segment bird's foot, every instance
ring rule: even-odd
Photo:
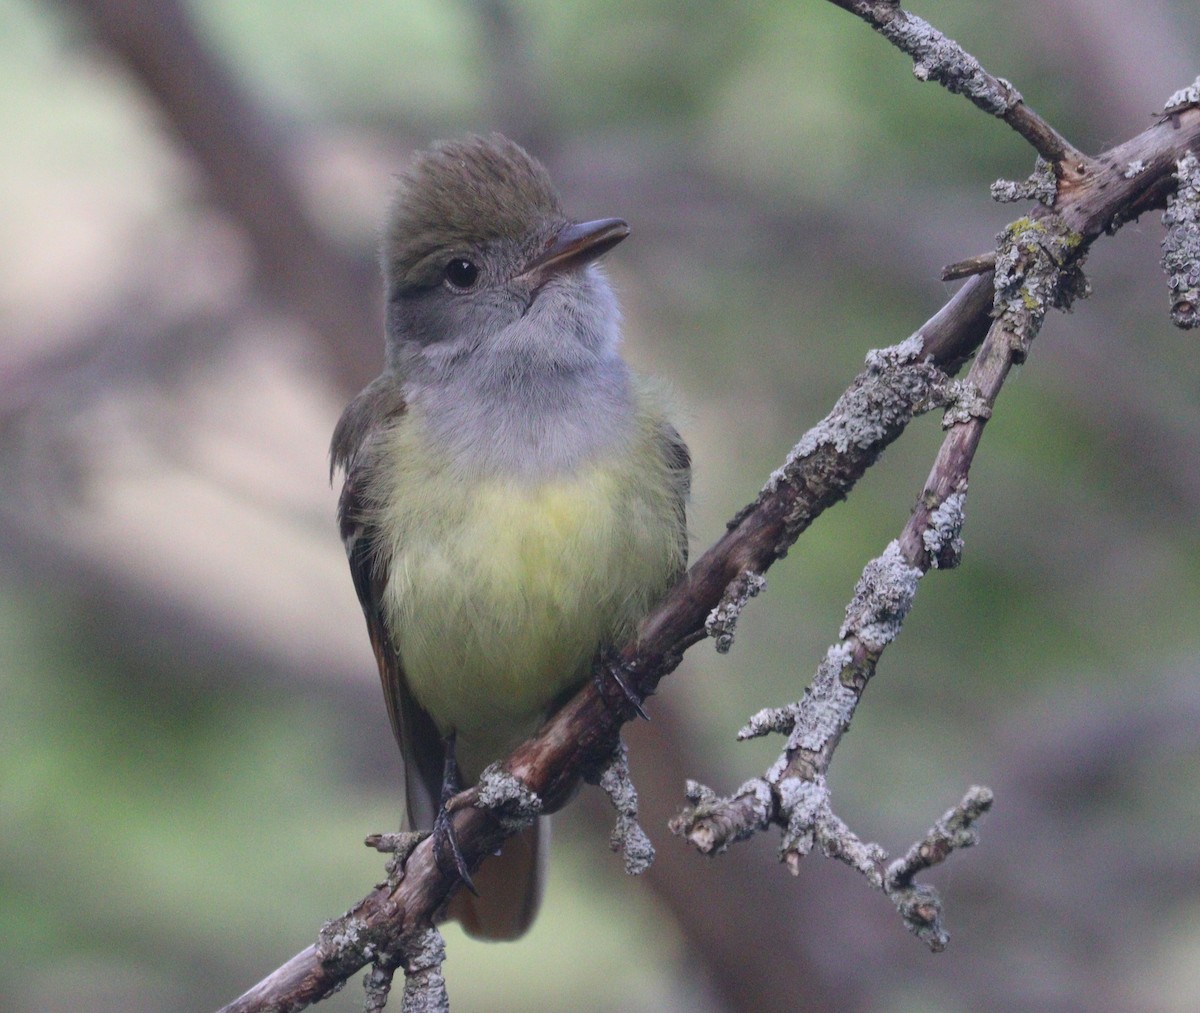
[[[478,895],[471,876],[470,870],[459,846],[454,832],[450,802],[462,789],[460,772],[455,753],[455,731],[445,737],[445,754],[441,798],[432,833],[434,838],[434,853],[440,866],[445,867],[443,863],[446,858],[466,888],[473,894]]]
[[[612,706],[609,700],[608,689],[605,683],[609,678],[619,689],[623,701],[631,707],[636,715],[642,719],[648,721],[649,717],[642,705],[642,698],[629,685],[622,677],[622,666],[615,654],[605,653],[601,659],[602,665],[594,678],[603,699]]]

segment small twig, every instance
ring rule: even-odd
[[[1162,265],[1169,277],[1172,322],[1179,328],[1194,328],[1200,325],[1200,162],[1191,151],[1177,162],[1178,189],[1167,200],[1167,208],[1161,217],[1167,231],[1162,242],[1163,253]]]
[[[654,860],[655,849],[638,821],[639,808],[638,795],[629,773],[627,749],[623,741],[618,740],[614,753],[596,782],[609,798],[617,814],[617,820],[609,840],[612,850],[623,854],[625,869],[628,875],[639,875],[646,871]]]
[[[418,845],[430,834],[426,831],[403,831],[399,832],[377,833],[368,836],[364,843],[369,847],[381,853],[391,855],[385,866],[388,884],[395,886],[403,877],[406,863],[408,858]]]
[[[772,785],[764,778],[755,778],[745,783],[730,796],[721,798],[711,788],[690,779],[685,786],[685,793],[690,805],[670,820],[668,825],[672,833],[683,837],[704,855],[722,854],[732,844],[768,827],[776,811]]]
[[[729,584],[721,600],[708,616],[705,625],[706,633],[715,640],[715,647],[718,653],[728,653],[732,646],[737,622],[749,599],[758,595],[765,590],[767,582],[765,577],[751,571],[745,571],[736,580]]]
[[[364,1013],[379,1013],[386,1008],[391,991],[395,971],[401,967],[401,960],[394,954],[389,954],[385,957],[382,956],[374,962],[363,979],[364,997]]]
[[[940,898],[932,888],[915,882],[915,875],[946,860],[953,851],[975,845],[978,839],[974,824],[992,807],[993,795],[989,788],[973,785],[959,804],[949,811],[901,858],[891,864],[884,875],[882,888],[893,902],[909,930],[936,952],[944,949],[948,941],[948,934],[943,924]]]
[[[1022,218],[1000,234],[995,266],[995,321],[964,383],[954,387],[961,400],[946,412],[946,435],[921,496],[901,536],[867,564],[846,611],[837,642],[831,646],[800,702],[758,712],[738,734],[743,739],[777,731],[789,735],[785,750],[763,777],[749,782],[727,800],[700,786],[688,785],[691,806],[672,821],[672,828],[708,853],[716,853],[772,823],[785,827],[780,855],[792,872],[817,843],[826,855],[848,862],[891,896],[909,928],[934,949],[943,948],[947,939],[936,894],[929,888],[912,884],[913,874],[963,844],[965,830],[990,802],[990,794],[976,789],[919,844],[883,878],[880,868],[886,856],[878,845],[864,844],[832,810],[825,778],[836,748],[847,730],[883,652],[898,635],[925,572],[958,565],[969,470],[984,427],[1012,365],[1023,360],[1050,308],[1067,309],[1087,288],[1079,266],[1084,256],[1080,237],[1053,216],[1038,222]]]
[[[1055,176],[1053,165],[1039,155],[1035,163],[1035,168],[1029,177],[1022,181],[998,180],[990,186],[990,193],[994,200],[1001,203],[1010,203],[1025,200],[1034,200],[1047,207],[1053,207],[1057,198],[1057,180]]]
[[[421,841],[428,835],[427,831],[376,832],[368,835],[364,842],[366,846],[382,853],[394,855],[402,863]]]
[[[406,942],[405,983],[402,1013],[449,1013],[450,1006],[445,980],[441,969],[445,959],[445,946],[443,938],[436,928],[431,927]]]
[[[948,265],[942,269],[940,276],[942,281],[951,281],[988,272],[994,269],[995,263],[995,251],[989,251],[988,253],[977,255]]]
[[[1075,148],[1025,102],[1020,94],[1007,80],[989,74],[979,62],[959,45],[919,17],[901,8],[896,0],[829,0],[834,4],[865,21],[896,46],[914,59],[914,76],[923,81],[936,81],[953,93],[961,93],[982,110],[1003,120],[1031,145],[1040,156],[1052,164],[1075,174],[1091,163],[1088,157]]]
[[[788,870],[798,875],[800,859],[817,846],[825,857],[838,860],[859,872],[870,884],[890,898],[908,929],[936,953],[944,949],[948,941],[940,898],[931,886],[914,882],[917,874],[945,860],[955,850],[971,846],[978,840],[973,826],[993,802],[990,789],[972,786],[958,805],[944,814],[920,841],[911,846],[904,857],[889,864],[889,853],[879,844],[861,840],[833,810],[824,774],[810,780],[791,776],[774,787],[762,778],[749,782],[728,798],[721,798],[702,784],[688,782],[688,800],[693,804],[671,820],[671,829],[693,843],[703,854],[716,855],[753,832],[755,821],[762,829],[776,819],[774,797],[778,793],[780,810],[789,813],[781,849]]]
[[[944,814],[922,839],[912,846],[903,858],[897,860],[888,867],[884,882],[889,891],[905,890],[912,882],[916,875],[944,861],[953,850],[972,846],[978,842],[974,825],[993,803],[993,794],[989,788],[973,785],[958,805]]]

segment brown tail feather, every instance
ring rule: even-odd
[[[486,860],[472,877],[479,896],[461,888],[447,908],[447,918],[459,920],[468,936],[495,941],[515,940],[531,926],[539,907],[543,891],[550,829],[548,818],[540,818],[533,826],[506,840],[501,853]]]

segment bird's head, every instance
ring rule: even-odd
[[[482,348],[511,347],[538,358],[604,354],[616,348],[618,311],[608,286],[594,261],[628,235],[628,225],[618,218],[577,223],[565,215],[545,167],[501,134],[440,143],[416,156],[401,177],[383,238],[382,263],[387,288],[389,353],[396,356],[401,348],[416,349],[435,358],[456,359]]]

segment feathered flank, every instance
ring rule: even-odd
[[[430,151],[418,153],[400,178],[382,243],[382,266],[389,292],[419,288],[436,283],[448,257],[470,254],[475,247],[499,239],[520,239],[548,221],[566,223],[559,200],[546,168],[515,143],[497,132],[486,137],[472,136],[462,140],[437,142]]]

